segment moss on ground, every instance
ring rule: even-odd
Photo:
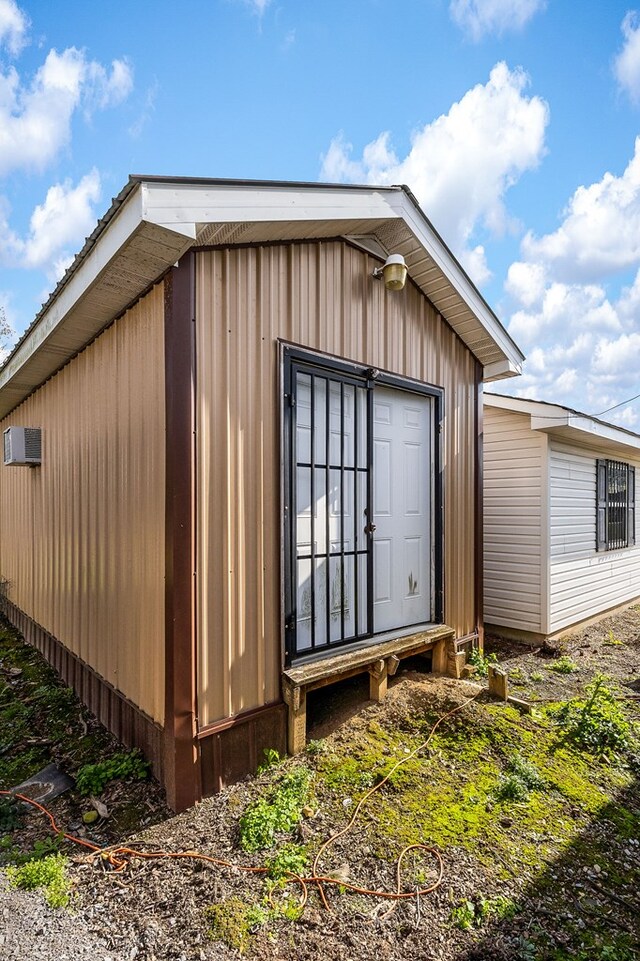
[[[444,850],[451,845],[462,846],[503,875],[521,876],[523,871],[533,877],[573,843],[589,820],[601,814],[615,795],[633,783],[630,771],[601,762],[562,742],[546,711],[536,721],[507,705],[476,703],[441,726],[424,752],[411,754],[423,741],[438,715],[429,712],[385,727],[374,721],[352,735],[344,745],[336,741],[314,759],[317,775],[315,788],[320,804],[329,810],[337,810],[347,793],[356,801],[383,777],[400,758],[409,757],[387,784],[367,802],[366,815],[372,850],[384,860],[393,860],[404,845],[419,843],[434,845]],[[498,800],[498,786],[514,756],[518,756],[538,770],[542,784],[522,801]],[[638,813],[621,807],[607,813],[615,833],[623,839],[638,831]]]

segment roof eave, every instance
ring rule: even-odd
[[[628,456],[640,457],[640,435],[583,413],[558,405],[521,398],[513,398],[489,394],[484,394],[483,400],[485,405],[529,416],[531,429],[548,434],[556,439],[576,443],[582,446],[598,447],[604,452],[615,452]]]
[[[485,381],[518,375],[524,357],[420,209],[407,187],[388,187],[217,180],[133,176],[116,197],[71,266],[0,370],[0,416],[5,414],[58,369],[157,280],[192,246],[198,243],[198,223],[253,224],[254,237],[268,239],[269,227],[286,222],[295,240],[296,225],[323,224],[337,236],[348,232],[348,223],[399,223],[413,252],[424,250],[443,285],[454,290],[476,323],[477,333],[469,335],[468,347],[482,363]],[[130,277],[131,258],[135,253],[145,266]],[[72,338],[63,336],[63,328],[79,317]],[[115,292],[108,272],[126,279]],[[481,332],[485,347],[476,346]],[[108,298],[98,295],[108,288]]]

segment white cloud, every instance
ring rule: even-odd
[[[640,19],[636,11],[629,11],[622,22],[621,29],[624,36],[624,43],[622,49],[615,59],[614,64],[614,73],[620,88],[626,92],[634,103],[640,103]]]
[[[635,154],[620,178],[607,172],[598,183],[578,187],[564,212],[564,220],[557,230],[538,238],[530,232],[523,239],[522,250],[527,260],[552,265],[556,278],[568,281],[595,280],[640,263],[640,136],[635,141]]]
[[[640,270],[630,286],[622,290],[617,298],[609,297],[604,286],[595,284],[565,284],[554,280],[539,264],[516,263],[512,266],[505,286],[518,308],[513,312],[508,326],[510,332],[527,354],[523,376],[505,387],[520,396],[560,403],[595,415],[638,393],[638,359],[640,352]],[[631,427],[639,421],[640,412],[631,407],[621,407],[605,415],[608,420]]]
[[[537,345],[540,337],[547,335],[550,331],[579,332],[585,329],[621,331],[621,323],[616,311],[607,298],[604,289],[597,285],[568,285],[554,281],[547,285],[538,301],[529,303],[529,309],[516,310],[509,323],[509,332],[525,350],[531,345]]]
[[[505,288],[515,299],[526,307],[531,307],[535,304],[540,302],[544,294],[545,289],[546,273],[543,265],[523,262],[515,262],[509,266]]]
[[[155,107],[159,86],[157,78],[155,78],[151,85],[147,89],[144,96],[140,112],[137,118],[128,130],[129,135],[134,139],[138,139],[141,135],[144,129],[151,119],[155,111]]]
[[[386,184],[405,183],[409,185],[436,228],[469,269],[479,268],[478,283],[489,275],[483,251],[472,243],[473,232],[479,225],[499,234],[512,226],[504,204],[504,196],[526,170],[535,169],[544,153],[544,138],[549,108],[540,97],[527,97],[524,92],[529,80],[522,70],[510,70],[504,62],[492,68],[488,83],[471,88],[448,112],[414,133],[410,150],[405,158],[399,160],[390,142],[390,133],[384,132],[364,148],[361,159],[352,159],[352,146],[340,135],[332,141],[322,163],[322,178],[328,180]]]
[[[633,357],[637,370],[637,360],[640,355],[640,331],[629,334],[624,334],[615,340],[607,340],[603,337],[597,344],[594,357],[593,369],[597,374],[612,375],[617,376],[625,371],[629,362],[629,358]]]
[[[84,102],[86,112],[115,105],[127,96],[132,87],[132,70],[125,60],[113,60],[110,73],[96,61],[89,61],[83,51],[70,47],[60,54],[55,50],[51,50],[29,86],[24,85],[14,67],[0,75],[0,176],[8,174],[12,170],[22,168],[42,170],[70,139],[71,119],[75,110]]]
[[[474,281],[476,285],[480,286],[491,278],[491,272],[488,266],[485,249],[481,244],[472,249],[463,249],[460,254],[460,260],[466,272]]]
[[[133,88],[133,70],[129,62],[125,59],[116,59],[112,61],[110,72],[95,60],[86,65],[86,85],[83,95],[86,109],[90,112],[96,109],[104,109],[116,106],[128,97]]]
[[[96,218],[94,206],[101,198],[101,183],[98,171],[94,169],[75,186],[68,180],[50,187],[43,203],[37,206],[31,215],[28,235],[22,239],[9,227],[7,204],[0,205],[0,235],[2,239],[0,250],[0,261],[10,266],[43,270],[51,283],[55,283],[62,275],[73,259],[72,250],[76,251],[94,227]]]
[[[260,17],[262,16],[270,4],[272,0],[242,0],[245,6],[249,7],[252,11]]]
[[[17,56],[23,48],[26,42],[26,36],[29,23],[27,16],[18,6],[15,0],[0,0],[0,47],[4,44],[13,56]]]
[[[60,254],[70,245],[76,247],[91,231],[95,223],[94,205],[101,199],[101,185],[99,172],[95,168],[74,187],[69,180],[49,188],[44,203],[35,208],[30,219],[30,233],[24,244],[24,266],[31,268],[52,268],[57,280],[68,264],[69,254]]]
[[[484,35],[491,33],[501,35],[506,32],[521,30],[537,12],[545,8],[545,0],[450,0],[450,14],[454,22],[476,41],[480,40]]]
[[[620,177],[606,172],[599,182],[577,188],[570,200],[558,229],[538,238],[528,232],[521,246],[522,259],[511,265],[504,285],[508,300],[502,311],[504,317],[510,315],[508,330],[529,356],[521,381],[508,388],[521,395],[562,403],[574,408],[597,414],[638,393],[638,358],[640,354],[640,138],[636,140],[633,157]],[[606,419],[629,426],[640,421],[640,405],[636,403],[607,412]],[[635,277],[628,286],[612,294],[610,276],[633,268]]]

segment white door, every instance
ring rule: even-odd
[[[374,566],[374,633],[430,621],[432,616],[431,537],[431,500],[432,478],[431,435],[431,399],[422,395],[376,385],[373,401],[373,437],[374,453],[373,476]]]

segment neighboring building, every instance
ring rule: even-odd
[[[640,597],[640,548],[636,510],[636,468],[640,467],[640,435],[555,404],[484,394],[484,616],[486,629],[514,638],[536,641],[566,630]]]
[[[0,411],[4,428],[34,428],[5,435],[7,457],[20,459],[20,443],[42,441],[41,466],[0,468],[0,573],[5,583],[7,614],[116,735],[145,749],[177,810],[252,770],[268,746],[284,750],[288,703],[289,743],[296,751],[304,737],[306,690],[362,670],[370,671],[373,696],[381,696],[400,655],[432,649],[436,668],[446,667],[445,640],[451,653],[482,631],[480,444],[482,383],[519,373],[522,355],[404,187],[366,187],[132,177],[0,371]],[[390,290],[372,275],[390,253],[405,256],[409,277],[403,289]]]

